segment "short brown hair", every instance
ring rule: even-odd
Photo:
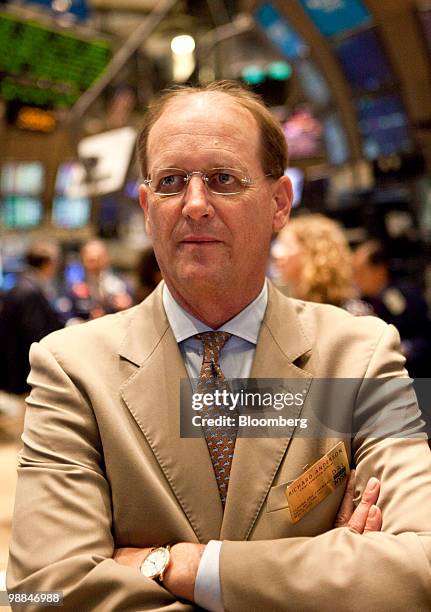
[[[142,175],[146,177],[148,172],[147,157],[147,144],[150,131],[170,103],[177,99],[199,93],[214,92],[222,93],[231,97],[241,106],[249,111],[253,116],[260,130],[261,162],[264,173],[270,174],[277,179],[283,175],[288,162],[287,143],[281,127],[259,97],[236,82],[224,80],[216,81],[204,86],[178,86],[163,91],[148,107],[137,141],[137,157]]]

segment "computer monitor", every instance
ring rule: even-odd
[[[9,161],[3,163],[1,167],[0,178],[0,191],[3,196],[8,195],[21,195],[38,196],[43,192],[45,185],[45,172],[44,165],[38,161]]]
[[[318,157],[323,154],[322,135],[322,124],[310,111],[305,110],[299,110],[293,113],[282,126],[288,145],[290,159],[306,159]]]
[[[58,195],[54,197],[52,212],[52,223],[57,227],[68,229],[77,229],[86,226],[90,219],[90,212],[91,206],[89,198],[85,197],[77,198],[71,198],[66,196]]]
[[[400,98],[396,93],[377,97],[366,96],[359,99],[355,102],[358,120],[358,125],[362,138],[364,156],[371,161],[382,156],[388,156],[393,154],[411,151],[412,144],[409,132],[408,120]]]
[[[290,167],[285,170],[284,175],[289,177],[292,183],[293,193],[293,200],[292,205],[295,209],[300,204],[302,196],[304,181],[304,172],[302,169],[295,167]]]
[[[331,164],[338,166],[346,163],[349,158],[349,147],[345,131],[344,130],[337,114],[333,113],[326,118],[323,122],[324,139],[326,148],[327,156]]]
[[[365,25],[371,21],[371,16],[362,0],[328,0],[299,0],[302,6],[318,29],[326,36],[332,36],[341,34],[349,30]]]
[[[295,64],[295,69],[302,89],[306,97],[315,105],[323,108],[329,104],[331,97],[330,89],[322,73],[312,61],[303,59]]]
[[[59,166],[57,172],[55,184],[55,192],[57,195],[75,198],[80,198],[88,196],[88,188],[86,182],[86,172],[84,167],[80,162],[73,160],[63,162]]]
[[[381,43],[374,30],[370,29],[356,33],[336,43],[335,50],[349,84],[354,92],[375,92],[384,87],[394,83],[394,78],[387,58]]]
[[[14,229],[29,229],[37,226],[41,224],[43,216],[43,207],[40,199],[33,197],[17,195],[9,195],[2,198],[1,207],[1,214],[3,223],[7,228]]]

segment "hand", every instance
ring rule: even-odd
[[[167,589],[178,598],[194,602],[194,590],[197,572],[201,558],[206,545],[191,543],[178,543],[171,548],[171,562],[166,570],[163,582]]]
[[[380,481],[375,477],[370,478],[362,495],[359,505],[354,509],[353,503],[355,484],[355,470],[352,470],[349,479],[344,496],[335,520],[334,527],[348,527],[356,533],[362,534],[373,531],[381,531],[382,519],[381,510],[375,505],[378,499],[380,488]]]
[[[194,589],[196,577],[201,557],[206,545],[190,543],[180,543],[174,545],[171,549],[171,559],[168,567],[164,575],[163,584],[170,592],[178,598],[194,601]],[[143,561],[148,555],[153,548],[121,548],[114,551],[113,559],[120,564],[139,569]]]

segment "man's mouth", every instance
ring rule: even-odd
[[[183,238],[180,242],[182,244],[198,244],[203,246],[221,243],[222,241],[213,236],[203,235],[188,235]]]

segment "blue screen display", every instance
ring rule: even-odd
[[[52,213],[52,221],[55,226],[70,229],[75,229],[83,227],[89,222],[90,214],[90,199],[85,197],[77,198],[70,198],[66,196],[56,196],[54,199]]]
[[[73,0],[69,3],[65,3],[65,10],[55,10],[56,4],[50,0],[26,0],[32,3],[41,5],[55,12],[65,12],[73,14],[76,17],[81,20],[84,20],[88,18],[90,14],[89,8],[86,0]]]
[[[300,3],[311,19],[324,36],[329,36],[339,34],[370,22],[371,17],[361,0],[300,0]]]
[[[320,107],[324,107],[328,105],[331,98],[331,94],[329,88],[325,79],[314,63],[309,60],[301,60],[294,65],[303,91],[307,98],[314,104]]]
[[[331,163],[332,164],[337,166],[345,163],[349,157],[349,148],[345,132],[337,115],[336,114],[332,114],[324,120],[323,125],[325,144],[328,158]]]
[[[6,227],[16,229],[28,229],[37,226],[42,222],[43,212],[42,202],[37,198],[22,196],[13,196],[7,196],[3,198],[1,210],[2,214],[2,221]]]
[[[288,23],[284,16],[270,3],[264,3],[259,6],[254,15],[257,22],[271,41],[281,52],[285,56],[290,59],[295,59],[304,56],[308,50],[307,46],[300,36],[296,32]]]
[[[366,158],[372,160],[380,157],[408,151],[412,148],[408,127],[408,120],[403,108],[401,100],[398,95],[392,94],[374,98],[367,96],[356,101],[356,107],[359,130],[362,136],[363,144],[363,152]]]
[[[384,86],[393,84],[394,78],[383,48],[374,30],[367,30],[351,36],[339,42],[336,46],[336,54],[341,64],[347,79],[350,85],[355,92],[365,91],[370,92],[376,91]]]

